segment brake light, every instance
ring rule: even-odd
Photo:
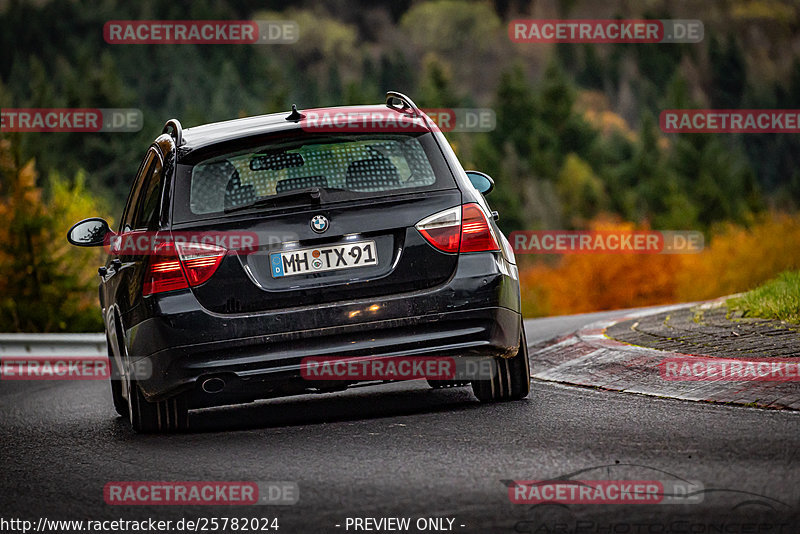
[[[181,289],[202,284],[214,274],[226,253],[226,249],[213,245],[190,243],[177,243],[167,242],[156,245],[144,280],[143,294],[148,295]]]
[[[457,206],[430,216],[417,223],[416,228],[430,244],[439,250],[449,253],[460,253],[490,251],[496,251],[500,249],[494,234],[482,209],[475,202],[461,206]]]

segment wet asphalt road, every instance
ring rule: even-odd
[[[335,394],[278,399],[241,406],[191,412],[191,435],[143,436],[132,434],[114,412],[106,382],[5,382],[0,382],[0,532],[3,519],[159,519],[246,517],[277,518],[281,533],[330,532],[397,532],[346,528],[348,518],[410,517],[412,532],[419,532],[414,523],[420,518],[450,518],[453,532],[631,533],[800,532],[800,413],[722,406],[587,389],[535,381],[529,400],[501,405],[479,405],[468,388],[430,391],[422,381],[355,389]],[[109,506],[103,500],[103,486],[110,481],[294,481],[300,486],[300,501],[294,506]],[[691,504],[511,504],[504,480],[544,480],[560,477],[583,480],[627,480],[692,481],[698,493]],[[526,321],[529,345],[568,332],[590,322],[614,315],[603,313]]]

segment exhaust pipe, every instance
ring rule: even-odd
[[[226,384],[225,381],[220,378],[215,377],[204,380],[201,385],[202,390],[206,393],[213,394],[221,392],[224,388]]]

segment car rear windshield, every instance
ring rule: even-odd
[[[179,164],[173,215],[176,222],[204,219],[256,210],[284,209],[288,206],[298,206],[312,201],[311,194],[304,198],[303,192],[313,190],[322,204],[365,198],[456,187],[455,181],[432,135],[426,133],[421,135],[339,135],[326,137],[273,140],[247,148],[205,156],[193,165]]]

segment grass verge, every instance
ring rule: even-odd
[[[740,296],[728,299],[726,303],[729,309],[742,311],[745,316],[775,319],[800,324],[800,271],[787,271],[782,273],[776,278]]]

